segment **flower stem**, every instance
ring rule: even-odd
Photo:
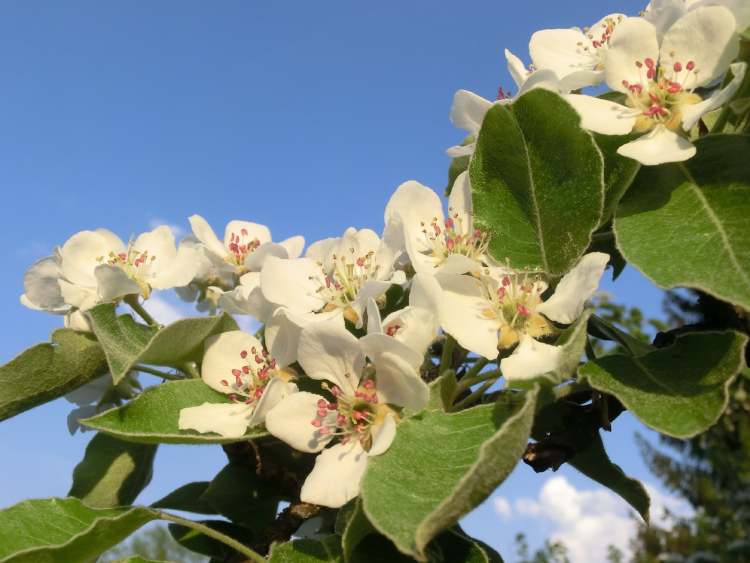
[[[160,511],[157,511],[159,518],[166,521],[170,521],[197,531],[226,545],[245,556],[251,561],[258,563],[267,563],[265,558],[238,541],[220,532],[201,523]]]
[[[442,374],[444,371],[452,368],[453,352],[456,342],[454,338],[446,333],[444,342],[443,347],[440,364],[440,373]]]
[[[472,404],[484,394],[495,382],[499,377],[499,373],[496,376],[484,382],[479,388],[475,390],[469,395],[457,403],[453,405],[451,411],[457,411]]]
[[[180,364],[180,369],[185,373],[191,378],[200,378],[201,376],[200,372],[197,368],[196,362],[187,362],[181,365]]]
[[[456,394],[457,394],[474,385],[489,380],[497,380],[501,375],[499,370],[490,370],[492,371],[485,372],[472,377],[463,377],[458,383],[456,389]]]
[[[128,304],[148,325],[153,326],[158,326],[157,322],[146,310],[143,306],[139,303],[137,295],[129,295],[124,298],[124,302]]]
[[[162,371],[146,366],[141,365],[137,365],[132,368],[136,371],[147,373],[168,380],[181,380],[185,378],[177,374]]]
[[[462,382],[466,380],[470,380],[475,377],[478,376],[482,369],[488,365],[489,361],[487,358],[482,357],[477,359],[475,363],[471,368],[467,370],[463,377],[461,379]]]

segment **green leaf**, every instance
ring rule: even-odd
[[[649,353],[655,350],[653,346],[638,339],[619,329],[614,325],[593,314],[590,319],[589,328],[589,333],[593,336],[600,339],[616,342],[635,356],[641,356]]]
[[[189,430],[179,430],[178,423],[180,410],[187,407],[198,406],[204,403],[226,403],[230,402],[226,396],[213,390],[198,379],[180,381],[166,382],[147,389],[133,400],[123,406],[111,409],[93,417],[80,420],[81,424],[124,440],[141,443],[171,443],[176,444],[227,443],[239,440],[223,437],[212,433],[202,434]],[[259,437],[267,434],[263,427],[255,427],[249,430],[245,437]]]
[[[171,563],[163,560],[157,560],[145,559],[137,555],[133,555],[125,558],[119,559],[112,563]]]
[[[57,398],[106,373],[107,365],[103,351],[92,334],[77,332],[70,329],[59,329],[52,333],[51,343],[42,343],[28,349],[6,364],[0,367],[0,420],[4,420],[22,412]]]
[[[231,330],[237,330],[236,322],[226,313],[218,316],[182,319],[161,329],[140,324],[134,321],[131,315],[116,315],[114,305],[104,304],[90,310],[89,315],[94,332],[105,351],[114,382],[118,383],[136,364],[150,364],[172,366],[177,366],[188,361],[197,360],[202,356],[203,343],[208,336]]]
[[[443,374],[429,384],[429,399],[427,408],[433,410],[441,410],[445,411],[450,408],[456,390],[457,382],[454,370],[446,370]]]
[[[568,462],[580,472],[616,493],[631,505],[643,518],[647,523],[649,520],[650,498],[645,488],[641,482],[626,475],[620,467],[612,462],[607,454],[600,436],[598,434],[588,447],[574,455]]]
[[[353,552],[365,537],[376,531],[367,518],[362,507],[361,499],[354,500],[354,505],[344,527],[341,537],[341,543],[345,562],[351,561]]]
[[[593,233],[591,244],[585,253],[596,252],[602,252],[610,255],[609,265],[612,266],[612,279],[616,280],[622,272],[627,264],[621,253],[617,247],[613,232],[605,230]]]
[[[268,485],[261,480],[253,469],[245,465],[228,463],[214,478],[200,499],[206,502],[221,514],[233,522],[247,527],[258,532],[273,521],[277,513],[279,497]]]
[[[404,553],[424,560],[426,544],[441,531],[450,527],[485,499],[508,475],[524,452],[533,421],[537,391],[521,394],[506,394],[494,405],[480,406],[452,414],[435,411],[426,411],[402,422],[393,443],[387,452],[370,460],[362,482],[361,496],[365,513],[372,524]]]
[[[479,540],[469,537],[463,533],[456,530],[449,530],[440,535],[434,543],[441,553],[441,560],[446,562],[465,563],[503,563],[502,557],[493,549]]]
[[[591,242],[591,234],[600,222],[604,197],[603,160],[600,151],[589,133],[579,127],[579,114],[558,95],[543,89],[535,89],[520,97],[511,105],[494,105],[485,116],[470,170],[476,226],[490,233],[490,254],[497,260],[503,262],[508,259],[512,267],[520,269],[540,269],[555,277],[566,273],[576,263]]]
[[[728,388],[734,377],[744,366],[743,350],[748,337],[732,332],[703,332],[680,335],[671,346],[637,357],[616,354],[600,358],[586,364],[579,369],[580,376],[587,379],[592,387],[616,397],[645,424],[662,433],[679,438],[689,438],[706,430],[719,419],[728,401]]]
[[[604,165],[604,197],[603,212],[600,221],[600,225],[606,224],[611,218],[620,200],[633,182],[641,166],[639,162],[633,159],[621,156],[616,152],[619,147],[635,139],[638,135],[605,135],[594,133],[594,139],[602,154]]]
[[[450,195],[454,185],[455,181],[460,174],[468,169],[471,157],[468,155],[452,158],[448,172],[448,183],[445,190],[446,195]],[[470,136],[468,139],[474,140]]]
[[[614,226],[618,246],[625,258],[656,284],[664,288],[690,287],[702,290],[718,298],[750,309],[750,229],[746,226],[750,215],[750,168],[747,161],[750,150],[750,135],[711,135],[696,141],[697,155],[685,162],[643,168],[617,210]]]
[[[270,554],[270,563],[343,563],[343,557],[339,537],[334,535],[330,535],[322,540],[302,539],[274,545]]]
[[[80,500],[72,498],[50,498],[24,501],[0,512],[0,562],[27,563],[76,563],[90,561],[109,548],[117,544],[141,526],[157,518],[156,514],[145,508],[133,507],[97,509],[86,506]]]
[[[152,477],[153,461],[157,450],[157,445],[128,443],[98,432],[87,446],[84,458],[75,468],[73,474],[73,483],[69,495],[80,499],[89,506],[103,508],[132,504],[140,492],[148,485]]]
[[[202,498],[203,494],[209,486],[209,482],[205,481],[201,482],[192,482],[182,486],[153,503],[150,507],[157,508],[178,510],[200,514],[215,514],[219,513]]]

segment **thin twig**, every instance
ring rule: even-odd
[[[442,374],[444,371],[452,368],[453,352],[454,347],[456,342],[454,338],[446,333],[443,345],[440,366],[440,373]]]
[[[469,395],[457,403],[453,405],[452,411],[456,411],[461,409],[471,404],[481,397],[496,381],[499,377],[499,375],[483,383],[479,388],[475,390]]]
[[[124,298],[124,302],[128,304],[148,325],[153,326],[160,326],[157,322],[146,310],[140,303],[137,295],[129,295]]]
[[[179,517],[175,515],[160,511],[156,511],[160,519],[173,522],[186,527],[193,529],[226,545],[257,563],[266,563],[266,559],[240,542],[220,532],[201,523]]]
[[[147,366],[139,365],[133,366],[133,370],[149,374],[168,380],[181,380],[185,378],[178,374],[161,371]]]

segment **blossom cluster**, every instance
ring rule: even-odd
[[[533,34],[528,45],[532,65],[526,67],[520,58],[506,50],[508,70],[517,86],[519,95],[534,88],[545,88],[559,93],[579,112],[582,128],[605,135],[632,135],[618,148],[618,153],[646,165],[685,161],[694,156],[696,150],[689,137],[703,117],[727,104],[742,84],[746,70],[745,62],[733,62],[738,56],[740,43],[738,33],[750,27],[750,3],[743,0],[653,0],[638,17],[631,17],[618,13],[609,14],[585,29],[544,29]],[[485,113],[494,103],[509,104],[514,99],[500,88],[497,101],[492,102],[466,90],[456,92],[451,115],[452,121],[471,135],[469,142],[449,149],[449,156],[471,155]],[[586,94],[583,89],[605,85],[612,90],[604,95]]]
[[[23,303],[32,308],[65,315],[66,327],[89,331],[88,311],[99,304],[124,302],[136,308],[155,291],[174,288],[183,299],[195,301],[200,309],[254,317],[263,326],[256,336],[242,331],[223,332],[206,340],[200,375],[206,385],[230,398],[228,402],[207,403],[181,410],[179,428],[241,439],[249,427],[263,424],[268,432],[300,451],[318,454],[314,468],[304,483],[300,500],[337,508],[356,496],[369,458],[387,451],[405,414],[425,408],[429,399],[428,379],[434,372],[433,358],[454,341],[472,362],[497,363],[505,382],[533,379],[555,371],[564,358],[555,337],[580,318],[610,259],[606,253],[588,252],[559,280],[541,271],[524,271],[492,258],[489,234],[474,224],[469,173],[465,170],[455,179],[445,210],[439,194],[414,180],[397,187],[385,209],[382,232],[350,227],[342,235],[308,244],[298,236],[275,243],[267,226],[235,219],[226,225],[222,241],[205,219],[195,214],[189,220],[193,234],[178,242],[166,225],[124,242],[107,229],[77,232],[51,255],[33,264],[25,274]],[[541,30],[530,38],[531,68],[506,51],[509,69],[521,93],[537,87],[559,92],[580,114],[582,127],[605,135],[634,134],[617,152],[647,165],[688,159],[696,152],[687,135],[705,114],[726,104],[744,78],[745,63],[733,63],[738,49],[737,29],[750,23],[744,2],[654,0],[638,18],[612,13],[587,29]],[[456,94],[452,111],[453,122],[473,135],[465,144],[447,150],[452,157],[471,155],[485,113],[492,105],[513,103],[504,93],[493,103],[463,89]],[[590,95],[581,90],[604,82],[619,95],[615,98]]]

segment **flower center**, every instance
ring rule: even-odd
[[[226,387],[230,390],[229,399],[234,402],[243,402],[248,405],[256,403],[261,397],[266,387],[270,381],[271,377],[281,375],[276,372],[276,360],[270,357],[267,351],[253,347],[249,350],[242,350],[239,355],[240,359],[236,367],[231,369],[226,379],[220,381],[221,385]]]
[[[639,114],[633,129],[634,132],[646,132],[658,125],[663,125],[672,130],[677,130],[681,122],[681,111],[683,107],[700,102],[702,98],[685,87],[690,77],[699,74],[694,61],[688,61],[684,64],[679,61],[675,61],[671,68],[661,65],[657,66],[653,59],[647,58],[643,61],[634,61],[641,74],[640,83],[631,83],[624,79],[622,83],[628,90],[627,105],[635,109]]]
[[[346,444],[353,440],[358,441],[365,451],[369,451],[372,445],[373,438],[372,434],[373,428],[389,410],[387,406],[379,403],[374,380],[362,381],[353,395],[347,395],[339,387],[335,386],[328,388],[335,398],[332,402],[321,398],[318,402],[316,416],[309,424],[318,429],[317,433],[321,436],[336,436],[340,438],[340,444]]]
[[[523,334],[529,334],[532,338],[551,333],[551,328],[547,320],[535,310],[541,302],[541,294],[545,288],[535,279],[527,276],[519,277],[505,275],[501,278],[499,287],[495,289],[484,285],[485,294],[490,306],[481,313],[487,318],[497,320],[500,327],[499,343],[501,348],[507,348],[517,343]]]
[[[261,244],[258,238],[250,238],[247,229],[242,228],[239,233],[234,232],[230,233],[230,241],[227,247],[229,254],[226,258],[227,262],[239,266],[243,265],[247,256],[256,250]]]
[[[374,250],[360,256],[356,256],[355,248],[349,248],[349,255],[332,255],[333,266],[327,273],[322,263],[318,263],[322,271],[322,277],[318,275],[317,280],[321,285],[315,290],[326,303],[320,312],[327,312],[340,308],[345,310],[345,316],[354,323],[358,321],[357,315],[351,307],[351,303],[355,300],[361,288],[368,280],[376,278],[379,269]],[[316,279],[314,276],[309,279]]]
[[[489,234],[479,229],[473,229],[470,233],[468,217],[464,214],[456,212],[453,208],[449,208],[449,216],[441,223],[437,218],[433,218],[429,225],[422,222],[420,225],[427,248],[423,253],[435,259],[435,267],[440,266],[450,255],[459,254],[481,262],[489,246]]]
[[[603,70],[606,54],[612,34],[617,24],[621,21],[622,17],[618,16],[617,18],[609,17],[604,20],[601,25],[594,28],[586,28],[583,30],[589,42],[577,42],[577,53],[592,58],[593,70]],[[587,66],[581,63],[580,68],[584,68]]]
[[[130,244],[125,252],[116,253],[112,251],[106,256],[97,257],[97,262],[104,263],[121,268],[129,277],[139,285],[143,298],[146,299],[150,296],[151,290],[150,286],[145,280],[149,272],[150,267],[158,257],[151,255],[147,251],[139,251]]]

